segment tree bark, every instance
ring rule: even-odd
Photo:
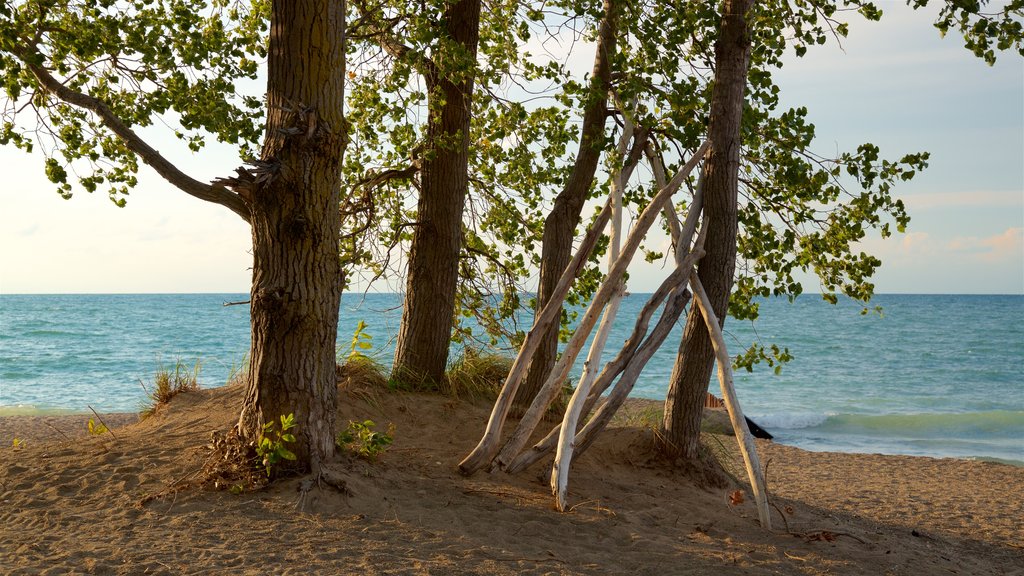
[[[754,0],[725,0],[715,52],[715,83],[713,87],[709,131],[711,150],[704,167],[704,203],[705,225],[708,229],[705,247],[706,253],[698,268],[698,276],[707,293],[713,311],[723,324],[732,286],[736,258],[738,181],[741,141],[740,131],[750,50],[750,36],[746,15]],[[664,412],[663,430],[664,448],[669,455],[695,461],[698,457],[701,416],[714,360],[714,350],[700,308],[695,306],[690,309],[671,379]]]
[[[542,242],[541,265],[536,310],[540,311],[549,300],[572,255],[572,246],[581,217],[581,212],[594,178],[602,150],[611,76],[611,59],[616,51],[616,18],[613,0],[603,0],[604,17],[601,21],[593,71],[590,97],[585,108],[577,156],[571,173],[563,189],[556,197],[551,211],[545,220]],[[542,387],[555,362],[557,355],[560,324],[556,323],[545,334],[540,347],[532,362],[526,379],[518,390],[513,407],[513,414],[524,413]]]
[[[260,161],[269,168],[269,179],[251,186],[250,216],[253,238],[253,277],[251,293],[252,344],[246,396],[238,424],[239,433],[247,440],[256,440],[262,435],[264,423],[278,422],[281,415],[294,414],[296,443],[287,447],[297,455],[297,466],[315,471],[333,454],[336,406],[335,347],[342,276],[337,250],[339,228],[340,168],[344,147],[343,109],[345,62],[345,2],[314,0],[306,2],[273,2],[268,59],[267,129]]]
[[[417,223],[411,244],[403,315],[397,340],[392,377],[415,387],[432,387],[442,381],[448,358],[458,277],[458,263],[462,240],[462,217],[468,185],[468,160],[473,82],[472,70],[479,40],[480,0],[461,0],[450,7],[446,14],[444,33],[466,53],[465,63],[469,70],[439,72],[436,63],[427,64],[425,72],[430,110],[426,135],[427,148],[423,157]]]

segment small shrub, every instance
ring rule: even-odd
[[[350,421],[347,429],[339,433],[336,439],[337,446],[350,451],[368,460],[374,460],[392,444],[393,438],[394,426],[390,424],[387,433],[373,431],[375,424],[371,419],[360,422]]]
[[[347,361],[351,361],[354,357],[363,356],[365,357],[364,350],[370,350],[372,347],[371,341],[373,336],[366,332],[367,325],[364,320],[360,320],[353,334],[347,357]]]
[[[260,463],[265,469],[268,477],[270,477],[273,467],[286,460],[295,461],[297,456],[283,445],[287,442],[295,442],[295,436],[288,431],[295,429],[294,414],[281,415],[279,428],[276,422],[269,422],[264,425],[262,434],[256,446],[256,452]]]
[[[197,360],[195,367],[190,370],[180,360],[175,363],[173,372],[160,365],[155,375],[152,389],[148,389],[143,383],[143,387],[151,401],[151,405],[141,410],[141,416],[145,418],[152,415],[162,406],[167,404],[177,395],[183,392],[190,392],[199,390],[198,377],[200,370],[200,364]]]
[[[366,332],[367,324],[360,319],[355,330],[349,347],[346,354],[342,357],[343,351],[339,351],[337,374],[338,381],[350,386],[364,386],[374,388],[384,388],[388,386],[388,380],[385,369],[368,351],[372,348],[372,335]]]

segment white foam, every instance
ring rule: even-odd
[[[828,414],[805,412],[794,412],[790,413],[781,413],[758,415],[750,415],[751,419],[755,421],[758,425],[767,430],[778,429],[796,429],[811,428],[820,425],[826,421],[829,416]]]

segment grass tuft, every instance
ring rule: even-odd
[[[508,375],[513,363],[513,358],[472,348],[466,348],[462,353],[449,367],[445,375],[445,380],[442,385],[442,393],[459,398],[495,400]]]
[[[166,405],[177,395],[184,392],[199,391],[198,376],[200,369],[200,364],[198,360],[191,370],[179,360],[175,364],[173,371],[161,365],[154,376],[153,387],[148,388],[139,380],[152,403],[140,412],[141,418],[146,418],[156,413],[161,407]]]
[[[343,365],[337,365],[337,378],[339,382],[349,386],[361,386],[373,388],[388,388],[388,379],[383,366],[371,357],[361,354],[352,354]]]

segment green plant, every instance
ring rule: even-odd
[[[95,422],[93,418],[90,418],[87,423],[87,427],[89,435],[101,435],[108,432],[108,428],[104,424]]]
[[[280,427],[274,422],[269,422],[264,425],[262,434],[256,446],[256,453],[260,463],[265,468],[268,478],[271,474],[273,467],[285,460],[296,461],[296,455],[284,446],[285,442],[295,442],[295,436],[289,431],[296,427],[294,420],[294,414],[280,415]]]
[[[346,449],[368,460],[373,460],[387,449],[393,442],[394,424],[389,425],[387,432],[378,432],[373,430],[375,423],[371,420],[365,420],[361,422],[350,421],[347,429],[339,433],[336,440],[338,447]]]
[[[347,360],[350,361],[357,357],[365,356],[362,351],[372,349],[371,341],[373,336],[366,332],[367,324],[361,319],[357,325],[350,344]]]
[[[149,406],[141,409],[141,416],[145,418],[152,415],[162,406],[167,404],[177,395],[183,392],[190,392],[199,390],[198,377],[200,370],[200,362],[196,362],[191,370],[178,359],[172,371],[160,365],[154,377],[152,389],[146,388],[145,384],[140,383],[152,402]]]

